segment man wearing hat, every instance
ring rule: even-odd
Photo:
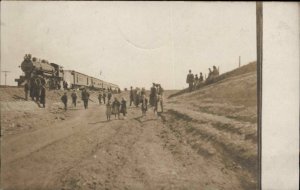
[[[189,92],[191,92],[193,90],[194,76],[191,72],[191,70],[189,70],[189,74],[187,76],[186,83],[190,84],[189,85]]]

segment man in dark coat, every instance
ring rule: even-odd
[[[40,98],[41,88],[41,82],[39,78],[36,79],[35,88],[35,97],[37,102],[39,102]]]
[[[186,83],[190,84],[189,85],[189,91],[191,92],[193,90],[194,76],[191,72],[191,70],[189,70],[189,74],[187,76]]]
[[[153,85],[150,90],[150,105],[153,106],[155,105],[157,94],[157,90],[156,85],[154,82]]]
[[[74,89],[71,95],[72,99],[72,103],[76,108],[77,97],[77,95]]]
[[[201,73],[200,71],[199,82],[203,82],[204,79],[203,78],[202,72]]]
[[[103,96],[103,101],[105,105],[106,103],[106,93],[104,91]]]
[[[41,87],[40,99],[40,103],[44,106],[42,107],[45,108],[45,103],[46,93],[46,89],[44,83]]]
[[[100,92],[98,96],[99,104],[102,104],[102,92]]]
[[[132,104],[133,101],[134,103],[134,93],[132,85],[130,88],[130,107]]]
[[[88,107],[88,103],[90,94],[88,93],[86,89],[85,88],[82,92],[82,99],[84,103],[84,108],[87,109]]]
[[[30,86],[29,88],[29,83],[27,80],[24,86],[25,98],[26,102],[28,99],[28,93]]]
[[[63,96],[62,95],[61,99],[64,105],[64,109],[67,110],[67,103],[68,99],[66,91]]]
[[[108,101],[110,101],[112,97],[112,92],[110,90],[108,93]]]
[[[32,100],[34,100],[35,94],[35,88],[36,84],[34,79],[31,79],[30,82],[30,96]]]

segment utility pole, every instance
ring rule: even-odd
[[[7,73],[11,72],[9,71],[0,71],[4,73],[5,73],[5,87],[7,84],[6,82],[7,78]]]
[[[241,65],[241,56],[239,56],[239,68]]]
[[[258,135],[257,133],[258,139],[258,156],[260,161],[262,160],[262,144],[261,146],[262,140],[262,129],[261,124],[262,110],[261,112],[262,106],[262,77],[263,47],[263,2],[256,2],[256,23],[257,51],[257,102],[257,117],[257,127]],[[261,170],[262,172],[261,163],[259,161],[257,170],[258,178],[259,179],[261,179]],[[261,189],[261,180],[258,180],[257,189]]]

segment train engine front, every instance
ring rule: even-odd
[[[61,80],[62,82],[63,72],[62,67],[54,63],[50,63],[47,61],[38,59],[35,57],[32,58],[30,54],[26,54],[23,61],[20,66],[22,71],[24,72],[25,76],[20,76],[20,79],[16,79],[16,83],[17,81],[19,86],[26,82],[26,80],[29,81],[34,80],[38,78],[42,83],[46,84],[47,87],[52,88],[59,88],[60,86]]]

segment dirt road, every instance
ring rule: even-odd
[[[47,189],[51,190],[58,189],[68,189],[72,190],[81,189],[205,189],[209,190],[220,189],[241,189],[240,181],[234,172],[229,170],[222,164],[196,151],[186,142],[181,140],[178,133],[167,126],[163,118],[159,118],[149,110],[147,117],[142,117],[139,108],[128,108],[128,115],[126,119],[106,121],[105,112],[105,107],[95,104],[91,104],[88,110],[84,110],[80,104],[77,109],[69,109],[67,119],[33,130],[2,137],[2,188],[7,189]]]

